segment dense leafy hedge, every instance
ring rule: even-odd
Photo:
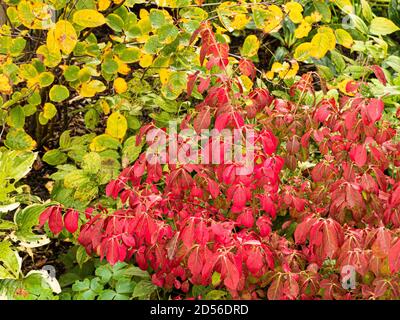
[[[400,293],[400,200],[398,118],[400,71],[398,2],[342,1],[265,1],[117,0],[47,0],[43,1],[9,0],[2,2],[0,40],[1,145],[0,156],[0,296],[10,299],[179,299],[193,298],[224,299],[396,299]],[[174,160],[169,152],[164,160],[149,161],[148,155],[155,145],[178,151]],[[251,139],[252,147],[239,150],[234,161],[227,161],[223,153]],[[217,146],[211,141],[214,133],[237,132],[238,140],[222,139]],[[357,283],[349,289],[342,281],[349,266]],[[199,148],[210,153],[202,163],[190,151]],[[209,128],[213,132],[200,140],[194,138]],[[44,253],[44,261],[38,263],[35,257]]]

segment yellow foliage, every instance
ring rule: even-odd
[[[290,19],[295,23],[300,23],[303,19],[303,14],[302,16],[303,8],[300,3],[292,1],[291,1],[287,3],[286,3],[284,7],[286,13],[288,13]]]
[[[107,121],[107,125],[105,133],[113,137],[118,139],[122,139],[125,135],[128,127],[126,118],[121,114],[118,112],[113,112],[109,117]]]
[[[116,92],[116,93],[120,94],[126,92],[128,88],[128,86],[126,82],[123,78],[119,77],[115,79],[114,82],[113,86]]]

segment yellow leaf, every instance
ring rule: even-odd
[[[57,110],[53,103],[45,103],[44,107],[43,108],[43,116],[47,119],[51,119],[57,114]]]
[[[139,14],[140,19],[145,19],[149,17],[149,12],[145,9],[140,9]]]
[[[110,112],[110,107],[107,101],[103,99],[103,100],[100,101],[100,105],[102,108],[104,114],[108,115]]]
[[[331,0],[331,2],[333,2],[344,12],[348,14],[352,14],[354,13],[354,9],[351,0]]]
[[[332,38],[328,32],[320,32],[322,33],[317,33],[313,38],[311,42],[311,46],[310,53],[311,56],[317,59],[320,59],[325,56],[328,51],[331,50],[332,46]],[[335,41],[335,37],[333,36],[334,41],[333,43],[333,47],[334,49]]]
[[[53,29],[48,30],[46,41],[46,46],[47,44],[48,51],[52,53],[59,52],[60,48],[57,40],[56,39],[55,28],[51,28]]]
[[[289,2],[284,5],[285,10],[286,14],[287,12],[291,21],[292,20],[295,23],[299,23],[303,20],[302,11],[303,13],[303,8],[300,3],[292,1]]]
[[[83,9],[75,12],[73,16],[73,22],[83,27],[88,27],[90,28],[97,27],[106,23],[106,19],[105,18],[102,14],[95,10],[91,9]]]
[[[55,24],[54,36],[58,46],[61,50],[63,53],[68,54],[72,52],[77,42],[77,35],[75,30],[71,23],[65,20],[60,20]]]
[[[282,10],[278,6],[274,5],[270,5],[267,9],[262,8],[264,7],[256,6],[252,7],[253,19],[255,24],[257,28],[263,29],[264,33],[277,32],[281,27],[281,23],[284,17]]]
[[[352,37],[346,30],[342,29],[336,29],[335,32],[336,38],[338,43],[343,46],[347,48],[351,48],[354,42]]]
[[[149,67],[152,64],[153,60],[153,56],[149,54],[142,54],[139,61],[139,65],[143,68]]]
[[[116,93],[120,94],[126,92],[128,88],[128,86],[126,82],[123,78],[119,77],[115,79],[114,82],[113,86],[116,92]]]
[[[0,74],[0,93],[10,95],[12,92],[12,87],[10,83],[10,81],[7,76],[3,75],[5,74]]]
[[[80,96],[85,97],[91,97],[95,96],[96,93],[104,91],[106,88],[104,84],[101,81],[97,80],[91,80],[91,81],[83,83],[79,91]]]
[[[312,23],[318,22],[321,21],[322,17],[322,15],[317,11],[315,11],[309,16]]]
[[[111,4],[111,0],[99,0],[97,4],[97,7],[99,11],[103,11],[107,9],[110,5]]]
[[[240,77],[241,83],[242,83],[245,90],[243,91],[248,92],[252,89],[253,86],[253,83],[250,78],[244,75],[241,75]]]
[[[303,61],[309,58],[310,56],[310,51],[312,47],[311,43],[310,42],[306,42],[301,44],[295,49],[294,58],[299,61]]]
[[[279,77],[282,79],[284,79],[289,71],[290,67],[289,63],[285,62],[282,65],[281,69],[279,71]]]
[[[121,74],[126,75],[130,73],[131,69],[128,65],[128,64],[125,63],[116,56],[114,56],[113,59],[117,62],[118,66],[118,68],[117,72]]]
[[[239,13],[241,14],[236,14],[231,24],[232,29],[240,30],[244,29],[247,24],[249,23],[250,19],[250,18],[245,15],[247,14]]]
[[[311,24],[309,23],[305,20],[303,20],[299,26],[296,29],[294,34],[297,39],[299,39],[303,38],[307,36],[311,30]]]
[[[291,67],[286,73],[283,77],[283,79],[290,79],[295,77],[299,69],[299,66],[296,60],[292,60],[291,63]]]
[[[280,62],[274,62],[271,68],[271,71],[275,73],[281,71],[283,66],[282,65]]]
[[[159,72],[160,80],[163,85],[167,83],[171,72],[166,68],[161,68]]]
[[[268,8],[268,17],[267,22],[264,27],[264,32],[268,33],[270,32],[274,32],[280,29],[282,20],[284,16],[282,11],[278,6],[274,5],[270,5]]]
[[[328,50],[334,50],[336,45],[336,39],[334,31],[329,27],[321,27],[318,29],[318,33],[324,33],[328,39],[329,43]]]
[[[272,80],[274,77],[274,72],[270,71],[269,71],[265,73],[265,77],[270,80]]]
[[[118,139],[122,139],[124,137],[128,127],[126,118],[121,114],[118,112],[113,112],[109,117],[107,121],[106,134]]]

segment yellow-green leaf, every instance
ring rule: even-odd
[[[386,18],[380,17],[376,17],[371,21],[370,28],[369,30],[371,34],[378,35],[387,35],[397,31],[400,30],[400,28],[390,20]]]
[[[66,86],[60,85],[55,85],[50,89],[49,96],[51,101],[59,102],[63,101],[69,97],[69,91]]]
[[[301,44],[295,49],[294,58],[299,61],[303,61],[309,58],[310,58],[310,51],[312,47],[311,43],[310,42],[306,42]]]
[[[91,80],[91,81],[83,83],[79,91],[80,96],[85,97],[91,97],[95,96],[95,94],[103,91],[107,88],[106,87],[101,81],[97,80]]]
[[[91,28],[100,26],[107,22],[105,18],[102,14],[95,10],[91,9],[83,9],[75,12],[73,16],[73,22],[83,27],[87,27]]]
[[[336,38],[338,43],[343,46],[347,48],[351,48],[351,45],[352,47],[354,41],[352,37],[346,30],[342,29],[336,29],[335,32]]]
[[[121,114],[118,112],[113,112],[109,117],[107,121],[106,134],[118,139],[122,139],[125,136],[128,126],[126,118]]]
[[[247,36],[243,44],[243,46],[241,52],[242,56],[247,57],[251,57],[256,55],[258,51],[260,45],[260,41],[258,39],[255,35],[251,35]]]
[[[47,119],[51,119],[57,114],[57,110],[53,103],[45,103],[44,107],[43,108],[43,116]]]

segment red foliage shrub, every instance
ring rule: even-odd
[[[89,253],[96,253],[112,264],[133,258],[138,267],[151,271],[154,284],[167,289],[176,289],[186,296],[192,285],[212,285],[213,273],[220,276],[221,282],[213,285],[228,289],[233,298],[317,299],[390,298],[400,295],[400,182],[396,172],[399,162],[400,146],[394,139],[396,132],[382,117],[384,106],[382,100],[363,97],[359,92],[353,97],[342,97],[339,102],[332,98],[316,99],[311,74],[306,74],[290,88],[292,102],[273,97],[266,89],[256,88],[247,96],[243,92],[238,76],[227,76],[229,45],[218,43],[207,25],[203,25],[194,36],[202,35],[201,59],[209,70],[220,70],[203,79],[198,72],[191,76],[188,85],[189,94],[197,85],[197,90],[205,94],[204,101],[197,105],[195,116],[188,116],[181,124],[181,129],[192,127],[199,133],[203,129],[239,129],[244,136],[254,132],[254,170],[247,174],[237,174],[237,169],[246,168],[246,163],[226,161],[219,155],[220,164],[174,163],[167,158],[168,170],[159,162],[149,163],[144,152],[133,165],[123,170],[118,179],[107,184],[106,195],[122,201],[122,208],[112,213],[100,207],[87,212],[87,221],[81,226],[78,240]],[[345,265],[353,265],[358,275],[356,288],[350,291],[342,288],[340,272]],[[48,219],[51,231],[58,233],[63,223],[59,206],[42,214],[41,223]],[[237,70],[246,76],[254,77],[254,64],[242,59]],[[76,223],[76,213],[68,212],[64,218],[66,228],[73,233]],[[186,153],[187,141],[179,140],[176,147],[178,151]],[[150,124],[142,128],[138,141],[155,126]],[[228,141],[221,141],[222,151],[232,146]],[[304,104],[304,97],[314,99],[314,104]],[[174,133],[159,129],[169,139]],[[207,141],[205,149],[212,149],[211,141]]]

